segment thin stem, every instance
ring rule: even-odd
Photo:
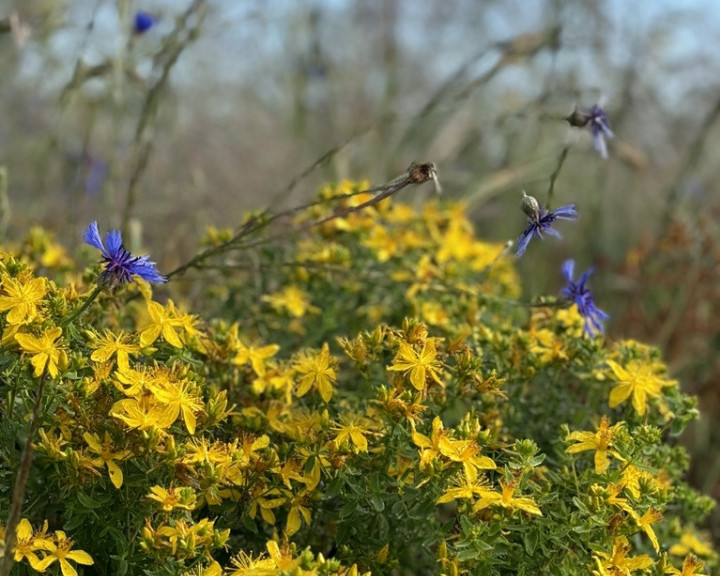
[[[74,312],[70,317],[66,318],[60,323],[61,327],[64,327],[70,324],[80,316],[94,301],[97,297],[104,289],[100,284],[98,284],[79,309]]]
[[[44,387],[47,380],[47,365],[42,374],[34,403],[30,427],[23,451],[14,489],[8,518],[5,530],[5,552],[0,565],[0,576],[9,576],[13,564],[14,550],[17,539],[16,530],[19,523],[32,460],[33,442],[39,426],[39,416],[43,395]]]
[[[306,231],[338,218],[341,218],[369,207],[398,192],[409,185],[422,183],[431,180],[436,181],[437,175],[434,163],[430,162],[421,164],[413,163],[406,173],[383,185],[352,193],[335,196],[328,199],[322,199],[273,214],[266,210],[258,215],[253,215],[230,240],[219,245],[207,249],[194,257],[189,261],[166,275],[168,279],[184,272],[191,268],[195,268],[211,257],[236,249],[245,249],[265,244],[271,241],[286,238],[289,233]],[[265,228],[273,222],[283,217],[287,217],[312,207],[344,198],[372,192],[379,192],[376,196],[357,206],[347,207],[336,211],[324,218],[300,225],[275,237],[266,238],[252,242],[240,243],[241,239]]]
[[[551,175],[549,185],[546,205],[546,209],[549,210],[551,209],[551,204],[554,193],[555,185],[557,179],[561,171],[567,157],[569,151],[572,145],[566,145],[561,152],[558,158],[557,164],[555,169]]]

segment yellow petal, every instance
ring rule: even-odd
[[[610,393],[609,401],[609,405],[612,409],[628,399],[632,391],[632,387],[627,383],[621,383],[614,387]]]
[[[174,347],[179,349],[183,348],[183,344],[176,332],[174,328],[170,324],[165,324],[162,329],[162,333],[165,340]]]
[[[90,555],[86,552],[81,550],[72,550],[67,554],[67,558],[84,565],[93,565],[94,561]]]
[[[154,343],[159,336],[162,329],[160,325],[154,324],[142,330],[140,337],[140,346],[144,348]]]
[[[73,566],[64,558],[60,558],[59,560],[63,576],[77,576],[77,572]],[[68,557],[70,556],[70,552],[67,556]]]
[[[18,524],[16,530],[17,538],[20,540],[24,540],[29,539],[32,535],[33,530],[30,522],[26,519],[22,519]]]
[[[289,537],[290,536],[294,535],[299,529],[301,525],[301,521],[299,512],[297,508],[292,508],[288,515],[286,527],[286,531]]]
[[[119,489],[122,485],[123,481],[123,474],[121,470],[117,464],[112,460],[107,460],[106,463],[110,479],[112,483],[115,487]]]

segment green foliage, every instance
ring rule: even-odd
[[[420,212],[389,199],[359,211],[346,211],[373,197],[359,192],[367,186],[345,182],[321,191],[321,202],[299,214],[293,226],[304,233],[281,239],[260,236],[254,247],[220,254],[218,264],[204,278],[203,306],[190,314],[140,281],[101,293],[83,314],[75,315],[95,288],[92,272],[81,273],[52,239],[35,230],[33,241],[6,250],[0,270],[3,338],[0,371],[1,517],[10,514],[9,470],[17,471],[38,396],[37,433],[16,547],[17,573],[75,569],[90,574],[206,575],[295,574],[533,574],[537,573],[617,575],[643,571],[661,574],[695,573],[697,555],[712,569],[718,559],[696,528],[713,505],[682,482],[689,460],[675,438],[697,413],[695,405],[668,376],[656,350],[631,340],[612,342],[584,337],[579,312],[550,297],[526,306],[507,247],[478,241],[460,205],[427,204]],[[232,235],[213,231],[207,243],[219,246]]]

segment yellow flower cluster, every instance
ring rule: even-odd
[[[462,204],[428,203],[419,211],[389,198],[359,211],[351,211],[374,198],[363,183],[344,182],[324,189],[318,201],[298,218],[307,234],[279,250],[234,253],[221,280],[187,293],[205,293],[203,318],[184,312],[197,306],[181,297],[160,301],[143,280],[99,294],[96,304],[75,316],[92,290],[89,274],[70,276],[70,261],[49,242],[30,242],[31,257],[4,257],[0,266],[0,307],[3,335],[2,407],[23,434],[32,417],[39,379],[49,387],[39,409],[30,499],[38,509],[25,512],[61,523],[85,551],[75,549],[65,532],[35,531],[26,519],[17,528],[16,560],[41,573],[55,563],[64,576],[75,574],[78,563],[109,571],[126,561],[127,574],[167,570],[188,576],[356,576],[360,574],[429,573],[437,568],[446,574],[505,571],[537,555],[558,558],[558,574],[625,575],[653,568],[660,574],[697,575],[700,556],[711,565],[715,556],[672,500],[680,493],[682,457],[661,450],[660,427],[687,413],[687,404],[654,350],[627,340],[606,348],[602,339],[582,339],[583,321],[575,308],[559,309],[555,300],[541,300],[530,309],[518,302],[519,282],[505,246],[477,241]],[[43,257],[69,285],[63,288],[32,271]],[[245,258],[265,262],[233,277]],[[232,233],[209,234],[212,245],[228,241]],[[17,460],[14,436],[2,457]]]
[[[39,531],[34,531],[28,519],[22,519],[17,527],[17,540],[14,551],[14,561],[19,562],[26,559],[35,572],[44,572],[57,561],[60,566],[63,576],[77,576],[77,571],[70,561],[84,565],[90,565],[94,563],[92,557],[85,551],[73,549],[73,541],[67,537],[64,531],[57,531],[53,534],[47,534],[47,520]]]

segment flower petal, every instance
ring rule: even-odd
[[[97,221],[93,221],[84,232],[83,237],[84,241],[91,246],[99,250],[105,255],[105,248],[100,237],[98,228]]]

